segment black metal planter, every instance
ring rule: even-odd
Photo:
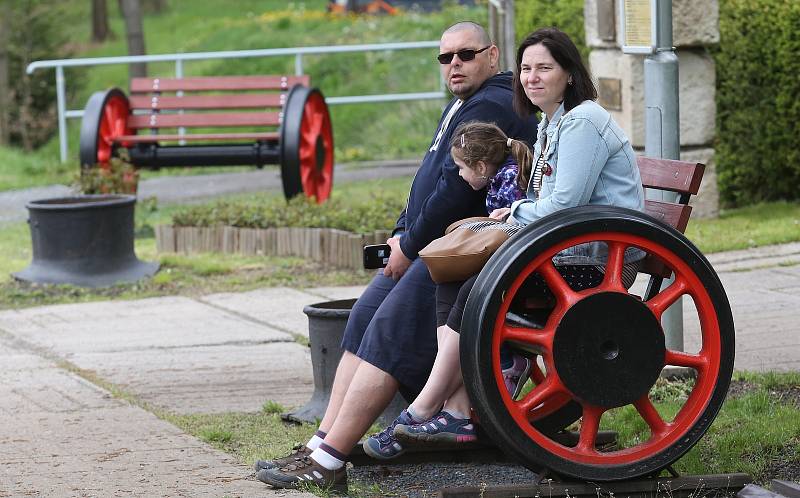
[[[302,407],[283,415],[285,419],[297,422],[315,422],[323,417],[329,401],[334,378],[343,351],[340,346],[346,324],[355,299],[348,299],[311,304],[304,307],[303,312],[309,317],[309,338],[313,371],[314,391],[310,400]],[[387,424],[394,420],[408,404],[398,393],[379,419],[380,423]]]
[[[139,261],[134,252],[134,208],[137,197],[128,195],[87,195],[71,197],[36,200],[27,204],[32,241],[33,262],[25,269],[12,275],[18,280],[35,283],[68,284],[85,287],[102,287],[120,283],[136,281],[153,275],[159,268],[159,263]]]

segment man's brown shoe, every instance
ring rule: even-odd
[[[295,489],[305,484],[314,485],[326,490],[341,492],[347,492],[347,474],[345,466],[335,470],[328,470],[309,457],[305,456],[280,468],[262,469],[256,473],[256,479],[278,488],[288,488]]]
[[[257,472],[263,469],[279,468],[308,456],[314,451],[302,444],[298,444],[293,447],[292,451],[289,455],[273,460],[257,460],[254,466],[255,471]]]

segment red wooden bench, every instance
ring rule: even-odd
[[[224,76],[220,77],[156,78],[136,78],[131,81],[129,97],[117,88],[94,93],[87,102],[82,123],[80,143],[80,160],[82,167],[107,167],[111,158],[123,154],[135,167],[150,168],[181,166],[253,165],[280,164],[284,192],[287,198],[303,193],[321,202],[328,198],[332,187],[333,167],[333,136],[328,109],[320,90],[310,88],[309,76]]]

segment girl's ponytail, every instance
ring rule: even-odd
[[[517,163],[519,167],[519,171],[517,177],[517,181],[520,188],[524,191],[527,189],[530,178],[532,168],[533,158],[532,152],[526,143],[520,140],[512,139],[509,138],[510,148],[510,153]]]

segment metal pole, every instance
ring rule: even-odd
[[[57,66],[56,69],[57,106],[59,135],[60,155],[61,164],[67,161],[68,150],[66,120],[65,114],[66,110],[65,95],[65,82],[63,66]]]
[[[295,57],[295,75],[298,76],[302,76],[303,74],[303,67],[302,54],[298,53]]]
[[[515,54],[515,48],[516,44],[515,37],[515,17],[514,4],[513,0],[506,0],[505,5],[503,19],[504,26],[503,33],[504,38],[502,60],[501,64],[503,65],[502,69],[513,71],[516,65]]]
[[[644,63],[646,122],[645,155],[669,159],[680,159],[678,77],[678,60],[672,45],[672,2],[668,0],[656,0],[656,27],[657,43],[655,53],[646,57]],[[666,338],[667,349],[683,350],[683,312],[682,303],[679,299],[661,316]],[[676,201],[675,194],[649,191],[647,197]],[[673,279],[663,282],[662,289],[670,285]]]

